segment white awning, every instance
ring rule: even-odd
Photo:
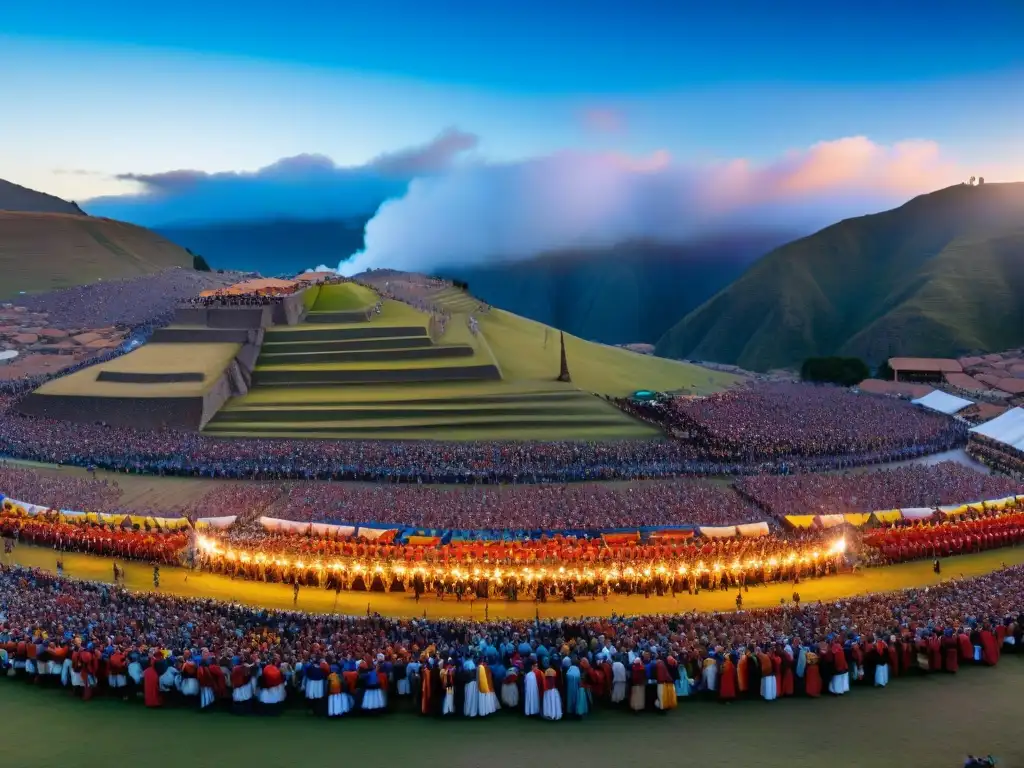
[[[1015,407],[995,418],[971,429],[970,432],[1009,446],[1017,450],[1024,451],[1024,408]]]
[[[950,415],[954,414],[974,404],[972,401],[946,393],[939,390],[934,390],[928,394],[914,400],[912,402],[928,409]]]

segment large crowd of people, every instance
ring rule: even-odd
[[[16,303],[34,312],[46,312],[51,327],[84,329],[112,326],[134,328],[145,325],[160,325],[170,321],[176,307],[204,290],[220,288],[237,281],[232,275],[175,268],[153,274],[130,278],[100,281],[86,285],[70,287],[42,293],[19,296]]]
[[[998,665],[1001,655],[1020,648],[1024,603],[1024,568],[1017,566],[972,579],[950,580],[932,588],[751,611],[601,618],[469,621],[314,615],[258,609],[214,601],[134,593],[106,584],[78,581],[18,567],[0,567],[0,664],[6,677],[65,689],[88,701],[99,695],[142,701],[147,707],[190,706],[197,710],[228,709],[237,714],[275,714],[292,705],[328,718],[407,709],[432,717],[486,717],[502,711],[554,721],[587,716],[595,707],[666,713],[688,697],[713,701],[854,695],[860,687],[884,687],[901,678],[932,674],[955,674],[963,664]]]
[[[215,483],[200,497],[182,503],[155,507],[126,503],[116,479],[49,472],[0,464],[0,494],[28,503],[55,509],[162,517],[237,517],[240,526],[251,528],[261,516],[302,523],[388,526],[440,530],[522,532],[593,531],[639,527],[728,526],[774,520],[789,515],[812,515],[951,505],[1000,498],[1024,492],[1024,483],[1007,477],[984,474],[962,464],[950,461],[927,464],[844,474],[769,475],[739,478],[732,487],[723,483],[686,479],[641,481],[627,484],[602,483],[438,486],[400,483],[374,484],[313,481],[248,482],[232,481]]]
[[[984,516],[973,519],[955,520],[937,524],[903,523],[870,531],[864,537],[864,543],[881,554],[883,563],[894,563],[925,558],[934,559],[1017,545],[1024,539],[1024,513],[1015,511],[997,516]]]
[[[498,486],[485,485],[450,488],[421,485],[371,485],[336,483],[296,483],[288,485],[284,501],[274,505],[273,517],[304,522],[360,522],[440,529],[540,530],[589,530],[630,526],[691,525],[730,525],[760,521],[765,514],[726,486],[695,480],[663,480],[621,485],[593,483]]]
[[[700,398],[681,397],[643,402],[620,400],[619,405],[640,418],[657,424],[707,460],[755,466],[780,463],[817,469],[877,463],[942,451],[966,442],[966,425],[898,399],[858,393],[842,387],[786,382],[760,382],[753,385]]]
[[[958,462],[945,461],[929,465],[909,465],[867,472],[850,472],[842,474],[823,474],[807,473],[784,476],[761,476],[740,478],[735,484],[738,491],[775,516],[839,513],[950,505],[1000,498],[1024,492],[1024,483],[1007,477],[985,474]]]

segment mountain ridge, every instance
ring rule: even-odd
[[[979,349],[1004,349],[1024,341],[1024,323],[1001,324],[992,316],[995,311],[1013,319],[1020,313],[1012,296],[1024,287],[1024,260],[1014,256],[1024,244],[1024,183],[953,186],[914,198],[890,211],[847,219],[771,251],[728,286],[688,314],[658,341],[656,353],[668,357],[712,360],[755,370],[798,366],[806,357],[850,353],[877,364],[891,355],[953,355]]]

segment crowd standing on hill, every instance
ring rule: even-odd
[[[957,673],[962,664],[998,665],[1001,655],[1020,648],[1024,600],[1024,567],[1007,568],[975,579],[952,580],[927,589],[752,611],[580,619],[467,621],[316,615],[255,609],[221,602],[132,593],[109,585],[71,580],[28,569],[0,567],[0,665],[14,680],[64,688],[87,701],[99,695],[141,700],[150,708],[178,705],[203,710],[226,708],[237,714],[273,714],[294,705],[326,718],[390,712],[402,704],[427,717],[488,717],[500,710],[553,721],[587,716],[595,707],[664,713],[690,697],[712,701],[855,695],[859,687],[884,687],[901,677]]]
[[[92,284],[66,288],[39,294],[18,296],[17,304],[35,312],[46,312],[52,326],[58,328],[97,328],[111,326],[134,328],[146,325],[163,325],[170,321],[177,306],[204,290],[220,288],[237,281],[232,275],[175,268],[148,275],[125,279],[100,281]]]
[[[762,382],[755,385],[699,398],[683,397],[647,402],[617,401],[626,411],[662,427],[690,448],[691,453],[706,460],[754,466],[779,463],[796,468],[826,469],[883,462],[943,451],[966,442],[967,425],[898,399],[858,393],[839,387],[787,382]]]

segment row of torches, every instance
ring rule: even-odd
[[[400,563],[385,565],[379,562],[372,565],[359,561],[349,564],[338,560],[328,563],[269,556],[261,552],[253,553],[223,548],[216,540],[197,535],[196,548],[209,558],[282,567],[342,572],[350,570],[357,575],[390,573],[402,579],[408,574],[429,577],[451,578],[458,580],[469,578],[492,578],[499,582],[505,577],[517,577],[527,580],[553,578],[593,581],[598,578],[608,581],[644,577],[697,574],[712,572],[754,570],[767,566],[772,569],[797,563],[817,563],[823,555],[827,558],[843,554],[846,549],[845,539],[839,538],[823,553],[818,550],[801,554],[791,551],[783,558],[773,557],[767,560],[748,560],[745,564],[735,559],[729,567],[719,561],[708,566],[701,560],[691,569],[686,563],[674,567],[664,563],[654,566],[646,565],[640,568],[630,566],[620,569],[614,566],[603,570],[599,573],[592,568],[578,569],[534,567],[526,566],[461,567],[457,565],[449,568],[421,565],[410,566]]]

